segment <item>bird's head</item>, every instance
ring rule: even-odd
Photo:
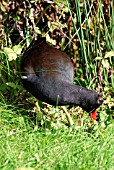
[[[89,113],[90,117],[94,120],[96,120],[97,108],[103,103],[103,99],[102,96],[97,93],[98,92],[92,91],[91,90],[89,91],[88,92],[82,104],[82,109]]]

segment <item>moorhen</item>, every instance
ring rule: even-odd
[[[103,101],[100,95],[96,92],[92,90],[89,90],[85,88],[78,85],[74,85],[73,83],[74,75],[73,65],[68,55],[61,51],[42,42],[43,41],[40,42],[36,41],[32,47],[30,47],[28,51],[27,51],[22,59],[21,65],[22,77],[22,81],[23,85],[25,88],[27,90],[34,96],[38,99],[49,104],[54,105],[62,106],[63,105],[73,105],[80,106],[83,110],[87,111],[92,119],[96,120],[96,109],[101,105]]]

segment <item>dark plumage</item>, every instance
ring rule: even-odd
[[[35,43],[25,54],[22,60],[21,66],[22,74],[22,81],[25,88],[26,89],[34,96],[38,99],[52,105],[69,105],[73,104],[74,105],[79,106],[84,110],[90,113],[100,106],[102,102],[100,95],[96,92],[92,90],[89,90],[83,87],[78,86],[73,84],[74,72],[72,63],[69,57],[64,53],[63,52],[43,43],[44,42],[35,42]]]

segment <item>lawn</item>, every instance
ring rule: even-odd
[[[72,170],[89,170],[87,169],[94,170],[114,170],[114,123],[112,122],[106,127],[101,126],[101,123],[95,123],[93,126],[92,124],[80,126],[70,127],[57,126],[52,128],[40,127],[34,124],[32,120],[25,115],[17,114],[16,109],[11,109],[7,110],[2,105],[0,111],[0,126],[1,124],[0,131],[0,170],[11,170],[20,169],[24,170],[24,168],[36,170]]]

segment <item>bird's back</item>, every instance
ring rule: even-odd
[[[50,78],[57,76],[55,77],[59,80],[66,81],[72,83],[73,83],[74,73],[73,69],[73,65],[70,59],[66,54],[61,51],[54,48],[48,45],[41,42],[36,42],[25,54],[25,56],[23,57],[21,66],[23,75],[35,74],[40,77],[44,78],[47,77],[52,77]]]

